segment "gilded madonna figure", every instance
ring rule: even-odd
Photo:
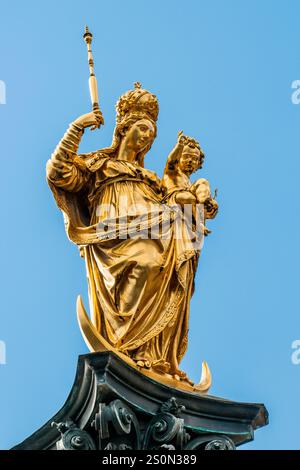
[[[176,180],[170,191],[154,172],[144,167],[144,159],[156,136],[159,107],[156,96],[144,89],[137,83],[134,88],[121,96],[116,106],[117,114],[112,146],[86,154],[78,154],[79,145],[85,129],[91,126],[98,127],[103,123],[102,113],[97,109],[76,119],[70,126],[47,163],[47,179],[56,201],[64,216],[68,238],[78,246],[86,265],[90,311],[89,318],[79,297],[77,307],[79,323],[86,342],[92,351],[112,350],[143,373],[179,387],[185,387],[202,391],[207,390],[210,381],[209,374],[197,389],[179,366],[187,345],[190,300],[194,289],[194,280],[203,236],[209,232],[205,227],[205,219],[215,217],[217,210],[217,203],[211,195],[207,181],[202,179],[195,185],[190,185],[189,176],[202,162],[204,155],[197,142],[180,134],[174,151],[169,157],[163,181],[170,181],[177,163]],[[184,205],[189,206],[188,217],[184,212]],[[203,214],[198,224],[197,214]]]

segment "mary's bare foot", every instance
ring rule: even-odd
[[[138,360],[136,364],[137,364],[137,366],[144,368],[150,368],[151,366],[151,365],[150,361],[146,360]]]
[[[154,371],[165,373],[168,373],[170,369],[170,363],[167,362],[163,360],[156,360],[158,361],[154,361],[151,366]]]
[[[175,380],[178,380],[186,382],[191,385],[193,386],[194,384],[195,383],[190,380],[185,372],[178,369],[173,372],[173,376]]]

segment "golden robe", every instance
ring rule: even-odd
[[[83,155],[76,155],[83,130],[72,124],[47,164],[47,175],[49,184],[59,207],[64,213],[67,233],[70,239],[79,246],[85,258],[88,281],[91,319],[99,334],[116,349],[128,355],[135,360],[146,360],[154,369],[156,364],[164,364],[170,374],[178,373],[178,365],[186,350],[187,341],[190,299],[192,294],[199,251],[190,244],[188,227],[180,226],[180,236],[176,235],[175,227],[179,209],[162,205],[163,198],[160,181],[155,173],[132,163],[111,157],[100,151]],[[148,238],[150,229],[157,235],[153,239]]]

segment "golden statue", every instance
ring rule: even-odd
[[[141,83],[136,83],[134,88],[121,96],[116,105],[117,114],[115,127],[111,146],[86,154],[78,154],[78,148],[86,127],[99,128],[104,121],[100,110],[91,49],[91,34],[86,29],[85,38],[88,45],[90,72],[90,87],[93,106],[93,111],[77,118],[69,127],[47,164],[47,178],[57,203],[64,215],[67,233],[70,240],[78,246],[86,264],[90,310],[90,318],[86,313],[80,296],[77,305],[78,319],[84,337],[91,351],[112,350],[130,364],[145,374],[173,386],[187,390],[204,392],[208,390],[211,380],[209,369],[204,362],[202,382],[195,386],[179,367],[187,345],[190,300],[194,289],[194,279],[203,238],[209,232],[205,226],[205,219],[215,217],[218,206],[210,191],[208,182],[202,178],[192,185],[188,177],[203,164],[204,154],[198,142],[180,133],[175,147],[168,158],[163,181],[152,171],[144,168],[144,159],[156,136],[159,107],[157,97],[141,87]]]

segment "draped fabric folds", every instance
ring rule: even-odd
[[[171,204],[171,199],[164,205],[160,180],[153,172],[137,165],[96,152],[77,156],[76,151],[81,135],[80,130],[73,125],[55,151],[47,165],[48,182],[59,207],[63,212],[68,236],[78,246],[85,259],[88,282],[91,319],[99,334],[115,348],[136,360],[148,361],[151,367],[163,364],[170,373],[177,373],[179,363],[186,350],[188,329],[189,305],[192,293],[199,251],[190,244],[187,227],[179,228],[187,234],[177,237],[175,228],[180,210]]]

